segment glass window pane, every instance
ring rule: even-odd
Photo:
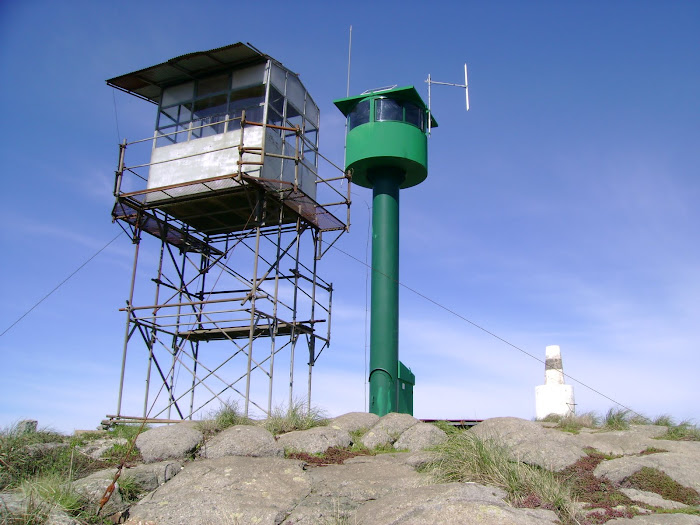
[[[162,128],[167,126],[176,125],[178,118],[178,112],[179,106],[173,106],[169,108],[162,108],[159,114],[157,127]]]
[[[229,90],[229,75],[225,74],[200,80],[198,81],[197,90],[197,97],[200,97]]]
[[[365,124],[369,122],[370,110],[370,100],[363,100],[357,104],[348,116],[349,123],[347,128],[350,130],[362,124]]]
[[[273,87],[270,87],[269,100],[269,106],[278,112],[279,114],[283,114],[284,110],[284,96],[278,90]]]
[[[201,118],[219,114],[225,114],[227,109],[227,95],[225,94],[213,96],[198,100],[194,104],[194,118]]]
[[[232,77],[231,89],[235,90],[243,87],[247,87],[264,83],[265,64],[260,64],[240,70],[234,71]]]
[[[190,103],[180,105],[179,110],[179,117],[178,121],[180,124],[188,122],[192,120],[192,104]]]
[[[272,85],[276,87],[281,93],[284,93],[285,87],[286,75],[286,71],[273,63],[271,66],[271,81]]]
[[[188,82],[184,84],[174,86],[164,89],[161,104],[164,106],[168,106],[190,100],[193,98],[194,92],[194,82]]]
[[[311,99],[307,93],[307,98],[305,112],[305,117],[314,124],[315,128],[319,126],[319,110],[315,103]]]
[[[398,101],[392,99],[383,99],[375,99],[375,121],[403,121],[403,109],[401,105]]]
[[[409,102],[404,103],[405,111],[405,121],[410,124],[414,125],[422,130],[423,128],[423,119],[424,111],[418,106]]]
[[[272,125],[281,126],[283,121],[282,116],[282,115],[278,113],[274,110],[272,108],[268,108],[268,116],[267,123]]]
[[[304,107],[305,91],[296,75],[290,74],[287,80],[287,90],[286,95],[288,103],[291,103],[300,110]]]
[[[317,147],[318,143],[317,144],[318,136],[318,131],[315,127],[311,126],[307,120],[306,127],[304,133],[305,140],[314,147]]]
[[[257,87],[239,90],[232,92],[230,96],[229,111],[230,113],[243,108],[260,105],[264,102],[264,89],[262,85]]]
[[[246,116],[246,120],[251,122],[262,123],[264,112],[262,106],[255,106],[253,107],[245,108]]]
[[[176,135],[170,133],[176,132],[175,126],[171,126],[173,127],[168,127],[158,130],[158,137],[156,141],[156,147],[160,147],[165,146],[176,143]],[[163,136],[167,134],[169,136]]]
[[[302,128],[303,124],[303,118],[299,111],[293,106],[287,103],[287,111],[286,126],[294,128],[298,126],[298,127]]]

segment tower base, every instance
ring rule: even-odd
[[[535,386],[536,408],[536,419],[543,419],[552,414],[564,417],[575,414],[575,408],[573,386],[564,384],[551,384],[547,385]]]

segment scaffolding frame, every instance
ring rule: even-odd
[[[108,422],[142,420],[161,422],[188,419],[205,414],[217,404],[225,406],[242,401],[244,416],[270,416],[286,386],[286,401],[290,407],[300,402],[310,407],[313,366],[330,343],[333,286],[318,275],[317,262],[349,227],[351,176],[344,173],[324,179],[316,175],[317,195],[326,197],[327,203],[320,204],[299,190],[298,168],[303,156],[303,130],[247,121],[244,112],[236,124],[241,129],[239,146],[230,147],[238,157],[236,173],[159,188],[144,188],[150,163],[126,164],[127,149],[141,145],[153,147],[158,136],[120,145],[118,167],[115,174],[113,219],[128,233],[134,246],[129,295],[124,309],[126,318],[116,414],[107,415]],[[269,127],[296,134],[296,151],[293,156],[265,153],[265,144],[256,148],[244,147],[244,134],[249,125]],[[140,415],[126,414],[127,364],[135,346],[146,350],[145,391]],[[294,182],[266,179],[246,173],[246,166],[261,165],[267,156],[281,157],[295,162]],[[143,234],[157,239],[157,263],[149,294],[137,289]],[[299,368],[300,348],[304,348],[307,373],[305,397],[300,398],[295,387],[295,369]],[[287,357],[283,387],[274,377]],[[338,208],[347,211],[345,223],[336,217]],[[163,199],[150,199],[156,191]]]

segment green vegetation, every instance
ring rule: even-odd
[[[625,409],[611,408],[602,419],[593,412],[587,412],[580,415],[563,417],[553,414],[537,421],[557,424],[554,428],[567,432],[578,434],[582,428],[598,429],[602,431],[621,430],[627,430],[632,425],[649,425],[666,426],[668,430],[665,434],[656,438],[663,440],[692,441],[700,441],[700,427],[687,420],[676,424],[671,416],[665,414],[652,419],[645,416]]]
[[[678,424],[665,425],[668,427],[666,434],[658,437],[657,439],[684,441],[700,441],[700,428],[688,421],[684,421]]]
[[[0,490],[19,488],[23,482],[47,476],[59,476],[70,480],[86,475],[95,470],[94,461],[81,454],[76,454],[66,441],[65,437],[50,430],[43,430],[27,433],[19,433],[13,426],[0,432]]]
[[[461,431],[449,435],[446,443],[435,448],[438,457],[422,469],[431,473],[437,482],[476,482],[498,487],[506,491],[511,502],[516,506],[539,507],[554,510],[564,523],[574,523],[576,512],[570,486],[559,479],[551,472],[513,460],[507,448],[493,441],[480,439],[468,431]]]
[[[606,414],[603,421],[603,426],[605,430],[625,430],[629,429],[630,423],[630,411],[626,409],[610,408]]]
[[[700,494],[692,488],[685,487],[676,482],[666,474],[656,469],[648,467],[642,467],[642,469],[625,479],[622,484],[623,486],[656,493],[667,499],[690,505],[700,505]]]
[[[265,428],[274,435],[278,435],[292,431],[305,430],[318,426],[322,426],[327,424],[326,414],[320,409],[315,407],[308,407],[306,403],[299,401],[295,401],[286,409],[278,407],[273,409],[264,424]]]
[[[453,425],[444,421],[433,421],[432,424],[449,435],[451,434],[460,432],[460,429]]]
[[[3,516],[3,524],[39,525],[45,523],[53,508],[60,508],[82,523],[95,524],[107,523],[104,518],[95,516],[95,507],[72,488],[72,481],[86,476],[93,472],[120,463],[136,436],[140,425],[117,425],[108,432],[91,432],[70,438],[48,429],[42,429],[35,432],[19,432],[15,426],[0,431],[0,490],[20,490],[28,502],[26,512]],[[114,445],[103,460],[96,461],[77,451],[76,447],[81,446],[92,440],[105,437],[125,437],[129,443]],[[138,454],[132,452],[128,460],[140,459]],[[119,487],[129,495],[129,480],[124,487]]]
[[[253,425],[253,420],[248,417],[244,416],[239,406],[237,401],[231,401],[229,400],[218,410],[214,414],[213,420],[216,424],[216,428],[220,431],[236,425]]]
[[[119,493],[125,502],[130,503],[136,502],[144,492],[142,488],[134,478],[129,476],[121,476],[117,483]]]
[[[541,422],[556,423],[556,428],[563,431],[578,434],[582,428],[598,428],[600,425],[600,418],[593,412],[586,412],[579,415],[573,415],[561,416],[554,414],[549,414],[546,418],[539,420]]]

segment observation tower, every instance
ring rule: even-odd
[[[134,256],[130,287],[125,309],[126,321],[117,408],[109,420],[180,420],[234,401],[242,404],[245,415],[268,415],[276,403],[310,403],[312,367],[330,343],[332,285],[321,277],[316,268],[326,249],[348,228],[351,185],[343,173],[324,179],[319,174],[318,136],[320,123],[319,108],[295,73],[249,44],[239,43],[212,50],[192,53],[108,80],[107,84],[155,105],[156,123],[153,137],[120,144],[112,217],[133,240]],[[136,400],[129,375],[145,382],[143,401]],[[300,366],[308,372],[300,388],[296,381]]]
[[[335,105],[348,119],[346,143],[346,171],[350,173],[355,184],[373,189],[370,363],[370,412],[382,416],[390,412],[413,413],[413,388],[416,377],[399,359],[399,190],[418,185],[427,178],[427,127],[436,128],[437,123],[413,86],[394,87],[367,91],[360,95],[334,101]]]

